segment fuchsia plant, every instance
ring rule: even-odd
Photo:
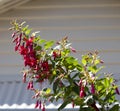
[[[54,41],[48,41],[43,39],[35,32],[31,33],[31,29],[29,29],[28,25],[25,25],[25,22],[20,23],[15,20],[15,21],[11,22],[11,23],[13,27],[9,28],[14,31],[12,35],[13,41],[14,44],[15,42],[15,51],[18,51],[21,56],[22,56],[24,63],[23,78],[23,82],[27,82],[27,89],[33,91],[34,93],[33,98],[36,99],[36,103],[35,108],[39,108],[43,111],[45,111],[45,104],[47,101],[52,102],[56,101],[60,99],[63,100],[60,107],[58,109],[59,111],[65,108],[65,106],[71,103],[74,109],[74,106],[80,106],[79,111],[119,111],[119,102],[116,97],[116,95],[120,95],[115,79],[109,74],[100,74],[100,71],[102,68],[103,61],[99,58],[98,53],[97,51],[83,55],[81,61],[71,55],[71,53],[76,53],[76,51],[71,45],[69,42],[67,37],[65,37],[60,41],[55,44]],[[39,89],[35,88],[35,83],[41,84],[45,82],[47,80],[48,80],[51,87],[47,86]]]

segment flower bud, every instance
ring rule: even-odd
[[[120,95],[120,93],[118,87],[115,88],[116,94]]]
[[[75,53],[76,53],[76,50],[72,47],[70,47],[71,51]]]
[[[35,108],[38,108],[39,104],[39,100],[37,100],[35,106]]]
[[[94,94],[95,94],[95,88],[93,82],[91,85],[91,93]]]
[[[45,106],[43,105],[42,111],[45,111]]]
[[[12,38],[14,38],[16,34],[15,31],[12,35]]]
[[[26,72],[24,72],[23,77],[23,81],[25,84],[26,80]]]
[[[72,99],[72,106],[74,109],[74,101]]]
[[[80,91],[79,96],[82,98],[85,96],[84,87],[82,86]]]

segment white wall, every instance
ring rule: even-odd
[[[74,55],[78,57],[79,57],[86,52],[96,50],[100,51],[100,55],[103,60],[104,60],[106,68],[102,71],[110,72],[115,73],[113,74],[119,75],[120,71],[120,1],[118,0],[64,0],[32,0],[32,1],[7,12],[0,15],[0,73],[1,75],[10,74],[19,74],[22,69],[23,61],[22,61],[20,56],[14,52],[11,36],[11,32],[7,30],[10,26],[10,20],[16,18],[24,20],[35,30],[39,30],[40,32],[41,37],[48,40],[60,40],[63,36],[68,35],[70,40],[75,48],[78,50],[78,54]]]

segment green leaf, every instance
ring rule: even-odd
[[[78,60],[77,62],[76,58],[72,57],[67,57],[66,60],[67,63],[70,64],[74,65],[74,66],[78,65]]]
[[[84,66],[87,64],[86,60],[84,59],[82,59],[82,62]]]
[[[37,44],[37,43],[40,39],[40,36],[38,36],[34,38],[33,41],[33,42]]]
[[[99,64],[100,62],[99,58],[98,60],[97,58],[94,62],[95,65]]]
[[[22,27],[22,30],[24,33],[27,29],[28,30],[29,25],[26,25],[23,29]]]
[[[88,56],[89,55],[84,55],[83,54],[82,59],[81,61],[84,66],[87,64]]]
[[[93,73],[95,73],[93,74],[97,73],[97,67],[95,66],[90,66],[88,69]]]
[[[107,76],[104,80],[104,85],[107,89],[110,85],[109,78]]]
[[[25,32],[26,35],[29,35],[30,34],[32,29],[27,29]]]
[[[40,43],[40,45],[46,42],[46,40],[42,39],[41,38],[38,42],[39,45]]]
[[[48,49],[51,48],[54,43],[54,41],[49,41],[47,42],[46,42],[44,46],[46,48],[44,49]]]
[[[120,107],[119,104],[115,104],[109,111],[119,111]]]
[[[46,94],[48,94],[52,91],[50,90],[52,89],[48,88],[47,87]]]
[[[109,102],[114,102],[114,98],[115,94],[114,92],[110,91],[106,96],[104,100],[105,103],[106,101]]]

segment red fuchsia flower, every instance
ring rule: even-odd
[[[72,100],[72,106],[74,109],[74,100]]]
[[[41,64],[44,71],[49,71],[49,66],[48,61],[43,61],[42,64]]]
[[[19,37],[17,37],[13,40],[13,44],[15,42],[16,43],[15,50],[16,52],[18,50],[21,43],[22,33],[20,33]]]
[[[45,105],[43,105],[42,111],[45,111]]]
[[[12,35],[12,38],[14,38],[16,34],[16,33],[15,31]]]
[[[19,47],[20,46],[15,46],[15,51],[17,51]]]
[[[39,106],[39,100],[37,100],[35,106],[35,108],[38,108]]]
[[[17,43],[18,41],[18,37],[17,37],[13,39],[13,43]]]
[[[39,102],[39,109],[43,108],[42,107],[42,104],[40,100]]]
[[[24,72],[23,75],[23,81],[25,84],[26,80],[26,74],[28,73]]]
[[[53,55],[54,59],[58,57],[58,55],[54,50]]]
[[[81,86],[80,93],[79,94],[80,98],[81,98],[85,97],[84,86]]]
[[[57,50],[58,51],[53,51],[53,55],[54,59],[55,59],[61,56],[61,52]]]
[[[78,84],[81,88],[82,85],[82,80],[81,78]]]
[[[29,66],[31,67],[35,67],[37,63],[37,60],[34,58],[30,58],[30,61]]]
[[[95,88],[93,82],[91,85],[91,93],[94,94],[95,94]]]
[[[20,45],[19,52],[21,55],[26,55],[28,53],[28,49],[23,46],[25,45],[22,45],[21,47]]]
[[[40,92],[36,92],[36,94],[31,98],[38,98],[39,95],[40,97]]]
[[[32,90],[34,89],[33,86],[33,81],[29,81],[31,82],[28,82],[27,89],[30,90],[28,89]]]
[[[28,47],[33,44],[33,39],[35,38],[31,37],[29,39],[25,38],[24,40],[26,41],[26,47]]]
[[[29,55],[25,55],[24,58],[24,65],[27,66],[32,67],[36,67],[37,61],[37,59],[35,58],[30,57]]]

